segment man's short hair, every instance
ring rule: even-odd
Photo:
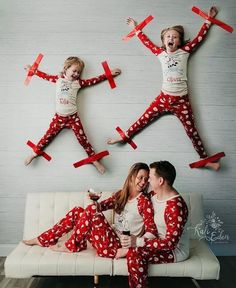
[[[158,161],[150,164],[150,168],[153,169],[155,169],[156,174],[166,180],[170,186],[172,186],[175,180],[176,176],[176,171],[175,167],[169,162],[167,161]]]

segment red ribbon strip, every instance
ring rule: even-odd
[[[208,163],[216,162],[217,161],[221,158],[225,156],[225,153],[223,152],[219,152],[221,153],[214,154],[214,155],[203,159],[196,162],[194,162],[190,164],[189,163],[190,168],[198,168],[203,167]]]
[[[43,57],[43,54],[40,53],[37,57],[35,61],[32,66],[31,66],[29,70],[26,78],[24,82],[25,85],[27,86],[31,80],[32,77],[35,73]]]
[[[39,150],[35,144],[30,141],[29,142],[28,140],[27,145],[31,147],[36,154],[43,157],[48,161],[49,161],[53,158],[52,157],[48,155],[48,154],[44,152]]]
[[[131,146],[134,150],[138,147],[137,146],[130,138],[126,136],[124,132],[120,127],[116,127],[117,132],[118,132],[124,141],[131,145]]]
[[[85,165],[91,163],[100,159],[108,155],[109,155],[109,151],[105,150],[105,151],[100,152],[96,154],[84,159],[73,164],[74,167],[77,168],[83,165]]]
[[[125,41],[126,41],[133,37],[137,31],[142,30],[148,23],[154,19],[155,18],[151,15],[149,15],[146,19],[139,24],[126,36],[121,39]]]
[[[107,62],[105,61],[101,63],[103,64],[102,65],[104,69],[105,73],[106,76],[109,82],[111,89],[113,89],[117,86],[116,85],[114,81],[113,77],[111,73],[111,71],[109,67]]]
[[[198,8],[194,6],[192,7],[192,11],[200,16],[205,19],[208,20],[213,23],[217,25],[222,28],[228,32],[232,33],[234,29],[230,26],[223,22],[217,19],[210,17],[205,13]]]

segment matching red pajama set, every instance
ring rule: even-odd
[[[161,63],[163,75],[163,82],[161,92],[155,99],[143,114],[126,132],[128,137],[132,137],[152,121],[167,113],[170,113],[178,117],[181,122],[197,153],[199,154],[200,158],[206,158],[207,154],[203,145],[201,139],[195,126],[194,118],[190,102],[188,97],[187,76],[187,63],[189,56],[205,37],[209,28],[209,24],[204,23],[197,36],[193,40],[182,47],[171,53],[167,53],[164,49],[155,45],[143,32],[139,31],[137,35],[144,45],[149,49],[157,56]]]
[[[84,80],[80,79],[73,81],[69,81],[64,77],[60,77],[57,75],[49,75],[41,71],[37,71],[36,75],[48,81],[56,83],[56,112],[45,135],[41,139],[36,146],[34,150],[38,155],[54,138],[62,129],[67,128],[72,129],[81,146],[82,146],[88,155],[91,156],[95,154],[94,150],[92,146],[89,142],[84,131],[81,121],[78,114],[77,107],[77,94],[80,89],[89,86],[94,85],[106,79],[105,74],[90,79]]]
[[[96,250],[99,256],[104,257],[114,258],[117,252],[117,249],[121,247],[119,235],[124,224],[119,221],[120,215],[115,213],[114,218],[115,228],[111,227],[102,212],[98,212],[95,204],[91,204],[85,209],[77,206],[67,213],[65,217],[56,224],[52,228],[38,236],[38,239],[42,246],[46,247],[56,244],[59,239],[65,234],[72,230],[73,231],[70,237],[65,244],[68,249],[73,252],[78,252],[87,248],[86,241],[88,240]],[[154,222],[154,213],[152,204],[148,198],[140,193],[137,197],[127,202],[125,208],[127,220],[129,221],[130,234],[137,236],[145,231],[145,236],[154,238],[157,234],[156,226]],[[116,199],[118,194],[114,194],[112,197],[100,202],[101,211],[104,211],[115,208]]]

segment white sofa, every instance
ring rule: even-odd
[[[79,275],[94,276],[97,283],[99,275],[127,275],[126,259],[113,260],[108,258],[103,258],[96,255],[96,251],[89,245],[87,250],[77,253],[66,253],[54,252],[47,248],[36,246],[27,246],[20,242],[5,260],[5,276],[11,278],[26,278],[34,276],[49,276]],[[49,228],[61,218],[72,208],[76,206],[86,207],[90,202],[85,192],[61,193],[31,193],[27,195],[23,239],[29,239],[35,237]],[[170,264],[151,264],[149,268],[149,276],[190,277],[198,288],[196,280],[219,279],[220,266],[217,259],[204,241],[200,241],[195,234],[193,229],[189,229],[190,235],[190,258],[183,262]],[[202,195],[195,193],[183,194],[189,209],[189,227],[195,227],[203,218],[203,212]],[[110,223],[112,220],[112,211],[104,212]],[[102,200],[112,194],[109,192],[103,192]]]

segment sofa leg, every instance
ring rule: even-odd
[[[193,278],[191,279],[196,288],[201,288],[201,287],[197,281]]]
[[[96,288],[99,283],[99,276],[98,275],[94,275],[94,288],[95,286]]]

